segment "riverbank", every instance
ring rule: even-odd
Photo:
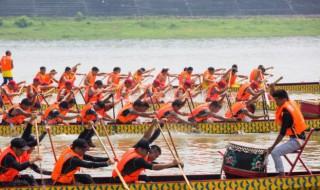
[[[196,18],[192,19],[188,18],[165,17],[131,18],[121,18],[117,17],[111,18],[103,18],[91,17],[87,18],[81,15],[74,18],[48,18],[10,17],[6,18],[2,17],[0,20],[0,40],[99,40],[122,39],[195,39],[241,37],[278,37],[301,36],[320,36],[320,18],[316,17],[257,17],[235,18]]]

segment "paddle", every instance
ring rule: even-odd
[[[172,137],[168,128],[166,127],[167,130],[169,134],[172,145],[174,148],[175,153],[173,152],[169,143],[165,136],[163,131],[159,123],[160,122],[157,122],[157,126],[159,129],[164,139],[165,140],[168,147],[175,160],[181,161],[180,160],[178,154],[178,153],[174,144]],[[179,162],[178,166],[190,190],[193,190],[193,188],[190,183],[183,170]],[[148,93],[151,102],[152,104],[152,105],[154,112],[156,111],[155,107],[153,103],[152,97]]]
[[[52,137],[51,134],[51,130],[49,126],[46,126],[46,130],[48,134],[51,147],[55,162],[57,162],[57,158],[55,150],[53,143]]]
[[[109,159],[111,159],[110,154],[109,154],[107,149],[105,145],[101,139],[97,131],[93,125],[92,128],[97,137],[103,148]],[[122,175],[118,169],[116,165],[115,164],[114,170],[115,170],[117,174],[125,189],[130,190]]]
[[[102,127],[107,138],[107,140],[110,146],[112,151],[116,161],[117,159],[118,161],[118,157],[115,151],[115,149],[112,143],[108,134],[108,132],[105,125],[104,124],[102,120],[100,120],[100,124]]]
[[[39,134],[39,130],[36,119],[34,122],[36,134],[37,148],[37,154],[40,158],[41,153],[40,155],[40,145]],[[43,186],[45,185],[43,177],[42,166],[41,162],[40,160],[39,166],[40,168],[41,182]],[[45,188],[44,186],[43,188]]]
[[[75,93],[71,90],[71,92],[73,95],[75,101],[77,112],[80,113],[80,110],[78,105],[76,99]],[[80,88],[79,91],[81,90]]]
[[[266,89],[266,84],[264,80],[262,82],[264,93],[262,96],[263,112],[264,110],[265,119],[269,120],[270,119],[269,116],[268,110],[268,106],[270,106],[270,103]],[[261,71],[260,73],[260,77],[262,80],[263,76],[261,75],[263,75]]]
[[[115,107],[114,94],[112,94],[112,98],[111,96],[113,105],[112,109],[113,115],[113,119],[116,119],[115,112]]]
[[[157,123],[157,125],[167,145],[169,149],[169,150],[174,158],[175,160],[180,161],[179,159],[172,149],[166,137],[165,136],[163,131],[159,123]],[[183,170],[180,163],[178,165],[179,169],[182,174],[183,177],[187,184],[189,189],[192,190],[194,189],[192,185],[190,183]]]
[[[192,98],[191,93],[188,89],[187,91],[191,102],[192,107],[195,108],[195,106]]]

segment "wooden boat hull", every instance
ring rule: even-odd
[[[233,134],[241,132],[248,133],[262,133],[277,132],[279,128],[278,127],[273,120],[268,121],[264,121],[242,122],[227,122],[205,123],[199,123],[199,132],[207,134]],[[110,134],[124,134],[122,133],[131,134],[139,134],[144,133],[146,129],[151,125],[149,124],[134,124],[130,125],[107,125],[107,129]],[[85,128],[81,125],[71,125],[67,126],[63,125],[55,125],[50,127],[53,135],[66,134],[78,134]],[[14,129],[9,126],[0,126],[0,136],[12,136],[16,134],[21,134],[23,130],[23,127],[17,126]],[[189,125],[174,123],[176,124],[168,124],[168,127],[173,131],[188,133],[194,132],[194,129]],[[320,129],[320,119],[313,119],[309,120],[305,120],[308,126],[310,128]],[[104,131],[99,126],[97,129],[100,135],[105,135]],[[45,130],[44,126],[40,126],[40,130]]]
[[[299,175],[287,177],[277,177],[273,176],[261,178],[247,179],[233,179],[227,180],[211,179],[207,179],[212,176],[203,176],[202,180],[200,176],[188,176],[195,190],[210,190],[214,189],[225,190],[238,190],[242,189],[255,190],[274,190],[279,189],[283,190],[304,189],[320,189],[320,174],[315,174],[313,175]],[[151,190],[155,189],[164,190],[189,190],[186,184],[181,177],[169,176],[162,176],[162,179],[170,179],[168,180],[158,181],[145,183],[141,184],[129,184],[129,188],[133,190]],[[51,190],[73,190],[77,189],[86,190],[96,190],[100,189],[107,190],[120,190],[124,189],[121,184],[103,183],[99,184],[85,185],[53,186],[49,185],[44,186],[30,187],[19,187],[5,188],[8,189],[12,189],[29,190],[33,189],[44,190],[42,189]],[[180,180],[175,181],[171,181],[177,178]],[[197,180],[193,180],[194,177]]]
[[[306,101],[302,101],[301,104],[301,111],[303,114],[305,118],[309,119],[316,118],[320,118],[320,100],[310,100]]]

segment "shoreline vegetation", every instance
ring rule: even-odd
[[[304,36],[320,36],[320,17],[279,16],[235,17],[219,17],[199,18],[177,17],[95,17],[85,17],[80,11],[73,17],[68,18],[36,17],[28,17],[24,16],[18,17],[0,17],[0,40],[106,40],[129,39],[199,39],[222,38],[259,37],[281,37]]]

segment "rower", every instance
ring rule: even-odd
[[[28,161],[22,162],[22,157],[25,152],[30,149],[25,140],[21,138],[15,138],[10,141],[10,146],[3,150],[0,156],[0,184],[2,187],[5,186],[32,186],[36,185],[36,181],[34,180],[33,176],[27,175],[20,175],[19,172],[33,166],[36,161],[40,161],[42,157],[36,156]]]
[[[244,75],[240,75],[236,73],[238,73],[238,69],[237,65],[232,65],[231,69],[230,69],[222,76],[221,80],[226,82],[227,85],[228,83],[228,87],[233,87],[235,84],[236,86],[237,78],[248,79],[248,77]]]
[[[265,93],[266,92],[262,89],[259,89],[259,83],[255,82],[248,83],[248,82],[241,85],[237,93],[236,100],[237,101],[249,101],[253,99],[257,99],[257,98]]]
[[[193,83],[195,82],[193,81],[192,80],[192,76],[193,76],[195,75],[192,75],[193,69],[193,67],[189,67],[185,68],[179,75],[178,78],[179,82],[179,86],[183,87],[186,81],[191,81]]]
[[[14,105],[10,108],[8,109],[7,113],[5,113],[2,119],[2,124],[5,125],[18,125],[23,123],[25,119],[30,117],[32,116],[31,109],[32,103],[26,98],[22,100],[19,105]]]
[[[86,75],[86,77],[84,81],[84,85],[87,87],[94,86],[94,85],[96,81],[96,77],[99,76],[103,76],[107,74],[105,73],[99,73],[99,69],[96,67],[92,67],[90,72]],[[102,84],[102,81],[101,82]]]
[[[215,75],[221,75],[221,73],[217,73],[217,72],[225,70],[223,69],[216,69],[213,67],[208,67],[206,71],[202,74],[202,88],[206,90],[211,86],[211,84],[215,83],[216,78]]]
[[[154,117],[154,113],[152,112],[146,112],[149,108],[150,107],[149,104],[138,99],[132,104],[133,103],[129,103],[122,108],[119,112],[116,119],[117,119],[116,122],[120,124],[130,124],[134,122],[139,117],[143,117],[152,118]]]
[[[139,177],[142,172],[146,169],[153,170],[161,170],[169,168],[176,167],[180,164],[184,165],[176,160],[171,161],[173,162],[167,163],[153,163],[153,161],[161,155],[161,149],[159,146],[153,145],[150,148],[150,143],[146,139],[141,139],[134,147],[129,149],[128,151],[123,154],[120,160],[117,165],[118,169],[127,183],[134,183],[140,181]],[[119,179],[114,169],[112,175],[115,181],[119,183]]]
[[[80,167],[87,168],[95,168],[106,167],[115,163],[113,160],[108,158],[91,156],[85,153],[90,149],[88,143],[83,139],[77,139],[73,141],[71,146],[67,148],[62,152],[55,165],[51,176],[53,183],[57,185],[65,185],[79,183],[86,184],[90,184],[94,183],[94,182],[91,176],[87,174],[76,174],[80,169]]]
[[[66,67],[64,72],[60,78],[59,80],[58,87],[60,89],[64,87],[65,86],[65,82],[69,81],[69,83],[70,81],[73,85],[76,79],[76,73],[77,67],[81,65],[80,63],[79,63],[74,66],[75,67],[69,68],[71,67]]]
[[[217,115],[217,114],[221,109],[222,107],[221,102],[217,101],[213,101],[209,103],[202,104],[193,109],[191,114],[189,115],[188,120],[189,121],[195,123],[193,122],[201,123],[208,122],[208,119],[211,118],[220,120],[225,121],[235,121],[235,119],[231,118],[227,118]]]
[[[101,80],[98,80],[94,82],[94,85],[90,86],[86,86],[85,98],[85,102],[88,103],[94,103],[98,101],[102,100],[103,94],[103,93],[108,92],[108,89],[103,89],[103,84]]]
[[[64,87],[59,89],[58,91],[57,98],[57,102],[66,101],[68,102],[74,99],[75,99],[75,98],[74,94],[72,90],[74,89],[78,89],[79,88],[74,88],[72,83],[70,81],[66,81],[68,82],[65,82],[65,86]]]
[[[40,84],[44,83],[46,75],[46,67],[42,66],[41,65],[40,70],[36,75],[34,78],[38,78],[40,82]]]
[[[30,157],[35,148],[38,144],[36,138],[31,134],[32,132],[32,124],[36,118],[37,117],[33,117],[30,121],[26,123],[26,126],[21,137],[21,138],[25,140],[27,144],[30,148],[29,150],[25,151],[21,157],[20,163],[21,162],[26,162],[30,160]],[[30,165],[30,168],[37,173],[45,175],[51,175],[51,172],[43,169],[36,165],[37,164],[34,164]],[[47,133],[45,130],[39,137],[39,142],[41,142]]]
[[[226,97],[227,93],[227,89],[228,87],[224,81],[219,81],[221,82],[215,83],[215,82],[209,86],[207,93],[206,102],[216,101],[220,102],[221,101]]]
[[[259,119],[265,117],[265,115],[254,115],[256,108],[254,102],[257,100],[253,99],[249,101],[239,101],[234,103],[229,110],[225,113],[225,117],[227,118],[231,118],[233,117],[240,121],[249,122],[253,119]]]
[[[8,84],[2,86],[1,96],[2,100],[5,105],[11,104],[13,103],[13,99],[16,95],[17,96],[21,95],[23,87],[20,87],[20,89],[19,89],[19,85],[25,82],[21,82],[17,84],[14,80],[10,80]]]
[[[50,71],[50,72],[46,74],[45,75],[42,81],[41,80],[41,85],[43,86],[50,87],[54,87],[53,84],[56,83],[58,84],[58,81],[54,78],[57,73],[58,72],[54,69],[53,69],[51,70]]]
[[[170,86],[166,87],[168,88],[161,89],[160,83],[161,84],[158,80],[154,80],[153,83],[146,86],[145,90],[143,94],[139,96],[139,100],[140,99],[146,102],[151,103],[159,103],[161,102],[161,98],[163,98],[165,94],[169,89],[170,91]],[[150,100],[150,96],[151,98],[153,100]]]
[[[34,78],[33,81],[33,83],[27,86],[26,92],[26,96],[30,103],[31,102],[32,104],[32,108],[30,109],[34,110],[41,109],[41,103],[44,99],[45,98],[50,95],[41,94],[42,90],[48,89],[46,88],[48,87],[40,86],[40,82],[39,78]]]
[[[259,65],[258,68],[254,69],[250,72],[250,76],[249,81],[251,82],[255,81],[256,83],[257,81],[259,85],[264,79],[264,75],[265,76],[267,75],[272,76],[274,75],[266,73],[267,70],[273,69],[273,67],[270,67],[266,68],[262,65]]]
[[[115,93],[115,100],[120,100],[122,99],[126,101],[127,102],[129,102],[129,98],[132,93],[133,93],[134,89],[135,89],[133,85],[133,81],[131,79],[127,79],[122,83],[124,84],[122,84],[116,88]]]
[[[268,152],[271,153],[272,157],[274,161],[276,170],[280,176],[285,176],[283,164],[281,158],[281,156],[294,152],[300,149],[306,138],[305,131],[307,128],[304,118],[298,105],[295,101],[289,99],[288,93],[284,90],[274,90],[274,83],[270,87],[270,93],[273,97],[275,101],[277,106],[275,118],[275,122],[279,125],[281,125],[278,136],[272,146],[268,148]],[[289,141],[281,145],[277,146],[285,136],[290,137]]]
[[[103,119],[104,115],[100,115],[102,110],[104,110],[105,106],[104,102],[100,101],[99,101],[95,103],[89,103],[85,105],[82,109],[80,113],[80,118],[79,116],[76,123],[87,124],[82,132],[80,133],[78,138],[85,139],[90,147],[95,147],[95,146],[92,141],[92,137],[94,136],[94,131],[91,127],[95,127],[95,123],[99,120],[97,119]]]
[[[193,81],[191,80],[186,80],[183,86],[180,86],[175,90],[174,95],[174,100],[181,100],[181,101],[185,99],[186,97],[190,98],[195,97],[202,92],[199,90],[200,86],[196,87],[195,86]]]
[[[13,80],[13,76],[12,71],[14,67],[12,58],[12,54],[11,51],[7,50],[5,53],[4,57],[3,55],[0,61],[0,69],[2,73],[3,78],[3,82],[1,86],[8,83],[11,80]]]
[[[121,73],[121,68],[119,67],[114,67],[113,70],[113,72],[109,74],[109,75],[107,79],[107,85],[113,87],[111,88],[116,89],[120,84],[120,80],[123,79],[127,78],[129,76],[125,75],[119,73]]]
[[[165,89],[167,86],[167,79],[169,79],[169,77],[176,77],[176,75],[169,74],[169,68],[163,68],[161,71],[156,77],[154,81],[159,81],[160,83],[160,89]]]
[[[133,92],[134,94],[136,91],[136,90],[140,90],[139,89],[142,84],[142,80],[143,82],[144,78],[148,77],[152,77],[154,75],[151,75],[147,74],[151,72],[155,69],[145,70],[145,68],[141,68],[139,69],[133,74],[132,79],[133,83],[133,87],[136,88]]]
[[[67,116],[67,112],[68,113],[70,108],[68,102],[64,101],[63,101],[59,103],[55,103],[51,105],[47,108],[45,109],[44,114],[43,114],[41,119],[42,123],[45,123],[50,125],[59,124],[63,124],[70,125],[64,121],[67,120],[72,120],[77,118],[81,115],[78,114],[73,116]]]
[[[161,123],[168,122],[170,123],[179,122],[191,125],[195,125],[195,123],[194,122],[190,122],[180,117],[183,116],[190,116],[188,115],[190,114],[181,112],[180,109],[184,107],[186,101],[176,100],[171,103],[168,103],[159,108],[157,112],[157,119],[159,119]]]

